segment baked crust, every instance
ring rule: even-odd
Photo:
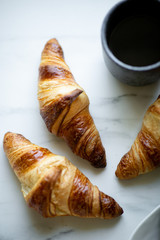
[[[25,199],[28,205],[38,211],[42,216],[46,217],[65,216],[69,215],[87,218],[100,218],[107,219],[116,217],[122,214],[123,212],[122,208],[118,205],[114,199],[99,191],[99,189],[91,183],[87,177],[82,173],[66,158],[52,153],[47,149],[38,146],[32,143],[21,135],[9,132],[4,135],[4,150],[9,160],[10,164],[21,183],[22,191]]]
[[[104,148],[101,141],[100,136],[97,130],[93,120],[89,112],[89,100],[87,95],[84,90],[76,83],[72,74],[64,59],[63,51],[61,47],[56,39],[50,39],[46,44],[43,50],[39,70],[38,97],[40,108],[40,112],[43,119],[49,131],[65,140],[75,154],[91,162],[92,165],[97,168],[106,166],[106,157]]]
[[[142,127],[135,140],[131,148],[122,158],[120,162],[117,167],[116,173],[115,173],[118,178],[123,179],[128,179],[136,177],[141,174],[144,174],[149,172],[160,166],[160,95],[157,99],[147,110],[143,120]]]

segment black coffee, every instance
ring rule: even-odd
[[[109,47],[114,55],[120,60],[127,64],[134,66],[144,66],[156,63],[158,61],[160,61],[160,24],[157,19],[151,16],[140,15],[135,17],[129,17],[122,21],[117,25],[113,31],[110,36],[109,43]]]

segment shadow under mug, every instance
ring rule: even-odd
[[[104,58],[106,65],[111,73],[119,80],[124,83],[135,86],[140,86],[149,84],[154,82],[160,79],[160,1],[156,0],[126,0],[120,2],[113,7],[107,14],[104,19],[101,30],[101,38]]]

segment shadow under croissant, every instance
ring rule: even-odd
[[[89,231],[95,229],[105,229],[109,228],[110,229],[114,227],[120,220],[122,216],[113,219],[83,218],[71,216],[64,216],[60,217],[60,216],[52,218],[44,218],[38,213],[33,209],[28,209],[28,214],[32,222],[33,229],[37,231],[37,233],[44,234],[48,234],[52,235],[53,238],[55,234],[57,236],[57,232],[66,233],[71,233],[77,231]]]

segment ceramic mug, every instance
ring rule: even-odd
[[[154,82],[160,79],[160,1],[156,0],[147,0],[149,1],[141,0],[142,1],[134,0],[126,0],[120,2],[113,7],[107,14],[104,19],[101,30],[101,38],[104,58],[106,65],[111,73],[118,79],[124,83],[135,86],[140,86],[149,84]]]

